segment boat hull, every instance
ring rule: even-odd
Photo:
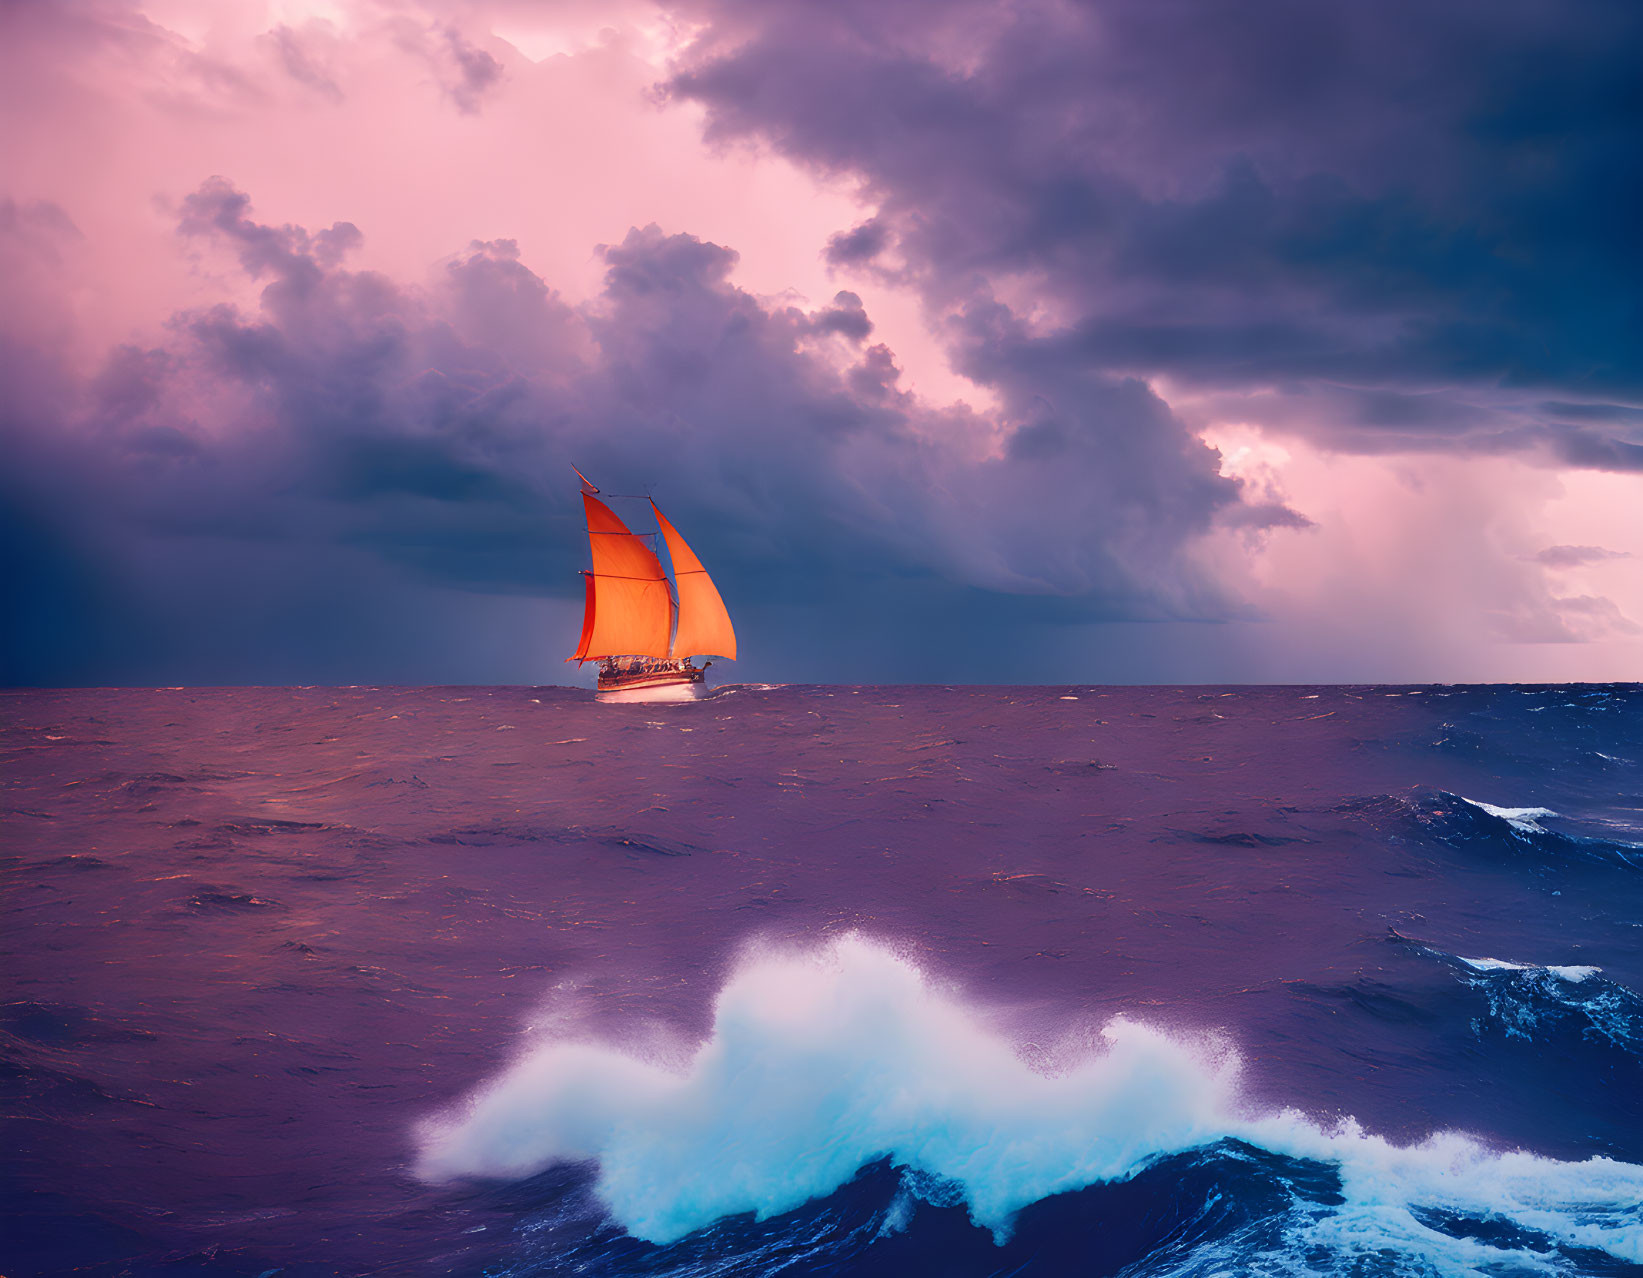
[[[606,661],[600,668],[597,683],[597,700],[609,703],[687,701],[696,699],[704,685],[705,666],[699,669],[686,660],[664,660]]]
[[[674,683],[596,691],[595,701],[604,704],[647,704],[688,702],[696,700],[702,695],[703,687],[702,683]]]

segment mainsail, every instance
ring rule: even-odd
[[[668,548],[678,592],[678,621],[671,652],[672,656],[713,655],[735,660],[737,652],[736,637],[722,598],[700,561],[673,526],[652,502],[652,507]]]
[[[594,570],[587,578],[586,610],[581,641],[573,659],[579,661],[617,655],[668,657],[674,607],[666,576],[655,553],[602,502],[584,490],[583,496]]]

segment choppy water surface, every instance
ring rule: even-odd
[[[161,690],[3,694],[0,1084],[5,1124],[0,1274],[761,1274],[1643,1273],[1643,688],[1465,689],[729,688],[693,705],[611,707],[563,689]]]

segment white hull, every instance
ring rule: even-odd
[[[617,689],[596,692],[596,702],[608,704],[644,704],[689,702],[698,699],[703,686],[700,682],[687,683],[673,683],[654,686]]]

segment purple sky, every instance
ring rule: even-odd
[[[9,0],[0,9],[0,545],[7,561],[0,680],[25,683],[544,682],[571,678],[585,556],[572,463],[611,492],[653,492],[718,579],[742,638],[734,679],[858,681],[1636,680],[1643,669],[1643,12],[1628,0],[1491,3],[956,2],[394,3],[383,0]]]

